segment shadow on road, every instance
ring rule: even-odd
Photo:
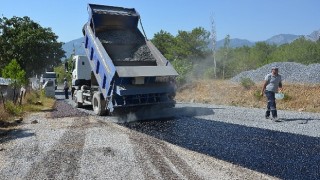
[[[28,129],[9,129],[7,130],[0,130],[0,144],[16,139],[17,139],[28,137],[33,136],[36,134],[28,132]]]
[[[281,121],[287,121],[285,122],[296,121],[303,121],[298,124],[306,124],[310,121],[319,121],[320,119],[306,118],[281,118]]]
[[[199,115],[197,110],[191,111],[188,117],[182,116],[171,119],[135,122],[120,124],[121,125],[137,131],[171,143],[184,148],[204,154],[263,173],[283,179],[320,179],[320,138],[311,137],[262,129],[221,122],[205,120],[189,116],[190,114]],[[210,111],[204,109],[200,114],[205,114]],[[186,111],[191,110],[187,108]]]

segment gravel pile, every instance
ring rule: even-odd
[[[275,66],[279,68],[279,74],[281,74],[284,82],[293,83],[320,84],[320,64],[311,64],[307,66],[299,63],[291,62],[276,62],[274,63],[268,64],[258,69],[254,70],[246,71],[242,72],[231,79],[231,81],[236,82],[240,82],[242,78],[250,78],[252,81],[257,82],[262,82],[264,79],[265,75],[271,72],[271,68]]]
[[[144,42],[144,37],[138,32],[140,31],[134,30],[117,29],[115,30],[107,30],[103,32],[97,34],[97,35],[102,43],[123,44],[143,44]]]
[[[50,113],[50,117],[55,118],[72,117],[79,117],[88,116],[88,114],[73,107],[69,104],[62,100],[57,100],[55,106],[55,110],[51,112]]]

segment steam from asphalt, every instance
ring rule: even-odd
[[[127,114],[123,116],[119,116],[118,119],[118,123],[124,123],[137,121],[137,117],[135,113],[130,112],[130,113]]]

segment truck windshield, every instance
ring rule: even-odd
[[[45,73],[43,76],[43,78],[56,78],[56,73]]]

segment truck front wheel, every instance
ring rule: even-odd
[[[82,104],[84,103],[78,102],[77,94],[77,90],[76,89],[73,93],[73,94],[72,98],[75,104],[74,107],[79,108],[80,108],[84,105]]]
[[[105,110],[106,104],[106,103],[100,92],[95,92],[93,96],[92,101],[93,110],[95,114],[101,116],[106,114],[106,108]]]

